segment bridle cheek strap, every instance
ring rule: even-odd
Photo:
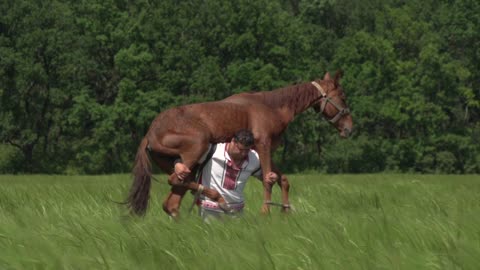
[[[334,102],[332,98],[327,96],[327,94],[323,88],[317,82],[313,81],[311,83],[317,88],[320,93],[321,97],[320,113],[323,114],[324,111],[326,107],[327,103],[331,103],[338,111],[338,112],[333,118],[329,120],[327,119],[329,122],[333,124],[337,122],[342,116],[350,113],[350,112],[349,108],[344,108],[339,105],[335,102]]]
[[[332,119],[328,120],[329,122],[333,124],[335,123],[343,116],[350,113],[350,112],[349,108],[346,108],[342,107],[332,100],[332,98],[328,97],[326,97],[322,103],[322,114],[328,101],[329,102],[338,110],[338,112]]]
[[[333,124],[337,122],[342,116],[350,113],[350,110],[347,108],[343,108],[345,109],[340,110],[336,115],[335,117],[329,120],[327,120]]]

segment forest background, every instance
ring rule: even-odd
[[[72,0],[6,0],[0,2],[0,173],[99,174],[127,172],[131,169],[138,144],[156,115],[167,108],[190,103],[217,100],[239,92],[269,90],[320,78],[328,71],[343,70],[342,86],[345,90],[354,121],[355,131],[351,139],[342,140],[330,125],[313,111],[302,114],[290,125],[274,158],[285,172],[293,173],[311,171],[331,173],[394,172],[445,173],[480,173],[480,8],[480,2],[472,0],[455,1],[345,0],[257,0],[253,1],[199,0],[180,1]]]

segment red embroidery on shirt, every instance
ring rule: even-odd
[[[240,169],[236,169],[231,165],[233,165],[231,161],[228,161],[226,165],[225,178],[224,176],[223,188],[230,190],[234,190],[236,186],[236,181],[239,174],[241,170]]]

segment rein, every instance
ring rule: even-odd
[[[340,106],[338,103],[334,102],[332,98],[327,96],[327,94],[323,88],[317,82],[313,81],[312,80],[312,85],[314,85],[320,93],[321,97],[322,103],[321,102],[320,112],[323,116],[323,113],[327,104],[328,103],[332,104],[338,111],[338,112],[333,118],[329,119],[326,120],[333,124],[334,124],[343,116],[350,113],[350,112],[349,108]]]
[[[264,201],[264,204],[275,206],[277,206],[285,208],[291,208],[291,205],[289,204],[283,204],[275,202],[269,201]]]

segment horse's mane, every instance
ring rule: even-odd
[[[299,113],[309,107],[318,97],[318,92],[311,83],[303,83],[265,92],[256,92],[263,97],[263,102],[268,106],[273,108],[288,107],[292,109],[295,113]]]

